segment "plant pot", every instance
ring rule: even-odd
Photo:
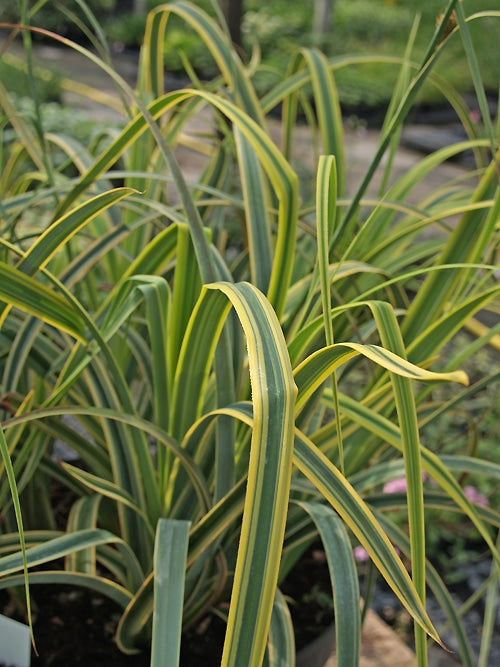
[[[335,645],[335,628],[333,623],[319,636],[309,644],[303,648],[297,653],[296,660],[296,667],[324,667],[334,651]]]
[[[361,648],[360,667],[385,667],[389,665],[393,667],[416,667],[417,663],[415,655],[411,650],[383,620],[382,621],[374,611],[368,610],[363,627]],[[336,667],[337,663],[335,655],[335,627],[331,625],[316,639],[297,653],[296,667]]]

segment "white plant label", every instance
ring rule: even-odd
[[[0,662],[17,667],[30,667],[31,649],[31,644],[29,628],[27,625],[0,615]]]

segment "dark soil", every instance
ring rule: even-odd
[[[295,641],[297,652],[310,643],[333,623],[333,610],[332,591],[328,566],[325,553],[322,547],[319,543],[308,549],[297,564],[282,583],[280,589],[287,599],[294,627]]]
[[[116,667],[146,667],[151,663],[148,652],[129,656],[121,653],[114,640],[114,634],[120,617],[120,609],[115,603],[93,592],[61,585],[53,586],[38,585],[31,588],[35,639],[39,657],[32,653],[32,667],[67,667],[71,665],[90,665],[94,667],[109,665]],[[330,590],[328,570],[323,550],[312,548],[304,555],[298,566],[287,578],[281,587],[288,600],[295,629],[297,650],[307,644],[332,623],[332,606],[325,591]],[[182,637],[180,667],[219,667],[225,633],[225,622],[214,613],[203,618]],[[6,592],[2,591],[0,595],[0,613],[24,622],[27,622]]]
[[[92,592],[82,589],[76,589],[62,585],[52,586],[31,586],[30,591],[33,605],[34,633],[38,657],[32,652],[32,667],[67,667],[71,665],[85,665],[95,667],[107,665],[145,667],[150,665],[149,655],[139,655],[127,656],[120,652],[113,639],[114,634],[120,615],[120,609],[115,603]],[[0,612],[24,622],[23,616],[16,611],[13,603],[3,591],[0,600]]]
[[[91,591],[59,585],[55,586],[35,586],[31,587],[35,638],[39,656],[32,655],[32,667],[64,667],[83,664],[98,667],[106,665],[143,667],[150,666],[149,652],[128,656],[120,652],[114,640],[114,635],[120,616],[120,608],[114,603]],[[333,620],[333,609],[328,568],[325,555],[320,545],[315,545],[308,550],[280,587],[288,602],[294,626],[296,645],[298,651],[316,638]],[[214,613],[204,617],[182,637],[180,667],[219,667],[225,632],[225,622]],[[412,643],[412,621],[383,581],[378,580],[371,607],[406,641]],[[489,575],[489,559],[480,561],[465,572],[465,580],[450,590],[458,604],[469,596]],[[483,609],[475,608],[468,612],[465,623],[473,649],[478,652]],[[0,613],[25,622],[25,618],[16,609],[14,602],[5,591],[0,591]],[[429,611],[439,626],[445,619],[430,597]],[[500,640],[494,639],[490,658],[500,659]],[[442,637],[452,650],[457,650],[451,635]]]
[[[180,667],[196,667],[201,664],[204,667],[219,667],[221,663],[222,653],[226,627],[225,622],[214,613],[203,618],[197,625],[192,628],[183,636],[181,644],[181,652]]]

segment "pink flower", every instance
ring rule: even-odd
[[[385,484],[383,488],[383,493],[390,494],[395,493],[406,492],[407,488],[407,484],[406,477],[401,477],[390,481]],[[428,477],[426,472],[424,470],[422,473],[422,481],[425,481]]]
[[[489,502],[486,496],[480,492],[473,486],[465,486],[463,490],[466,497],[472,502],[484,507],[489,507]]]
[[[361,546],[356,546],[353,551],[355,560],[358,562],[364,562],[369,561],[370,557],[367,551]]]
[[[387,494],[397,493],[402,492],[406,492],[407,488],[407,483],[405,477],[400,477],[402,478],[397,478],[386,483],[383,488],[383,492]]]
[[[473,110],[471,110],[469,114],[469,117],[472,123],[478,123],[481,119],[481,115],[479,111],[475,109]]]
[[[357,562],[364,562],[369,561],[370,557],[368,553],[362,546],[358,545],[353,550],[354,557]],[[402,554],[397,547],[394,547],[396,552],[398,556]]]

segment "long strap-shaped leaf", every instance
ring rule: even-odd
[[[269,216],[268,212],[269,206],[267,184],[264,179],[257,155],[248,141],[242,134],[236,126],[234,130],[241,179],[249,253],[251,280],[261,291],[266,292],[268,288],[272,269],[272,251],[271,230],[268,221]]]
[[[11,98],[7,90],[0,81],[0,106],[4,113],[16,132],[16,136],[29,156],[40,171],[44,172],[44,163],[41,157],[42,151],[40,144],[36,136],[31,130],[30,125],[23,119],[23,115],[16,109],[16,105]],[[0,188],[4,191],[2,181],[0,178]]]
[[[66,528],[67,532],[76,532],[87,529],[92,529],[97,527],[98,512],[102,496],[97,494],[89,496],[82,496],[75,501],[71,508]],[[96,548],[92,546],[69,555],[66,559],[65,569],[85,573],[95,576],[97,574],[96,561]]]
[[[292,620],[285,598],[277,588],[274,602],[269,635],[268,650],[265,657],[264,667],[295,667],[295,658],[296,654]]]
[[[415,586],[424,606],[426,589],[425,572],[425,540],[421,453],[415,401],[409,376],[391,372],[391,381],[393,388],[397,414],[399,420],[407,486],[408,517],[411,551],[411,572]],[[389,304],[379,303],[374,313],[383,345],[405,359],[406,354],[403,339],[393,309]],[[427,663],[426,637],[422,626],[414,626],[417,658],[419,667],[425,667]],[[468,385],[468,378],[464,375],[463,381]]]
[[[132,313],[141,299],[140,292],[136,289],[136,285],[129,278],[138,274],[156,274],[174,253],[176,248],[178,225],[174,224],[156,236],[132,263],[102,305],[95,319],[99,324],[99,331],[104,341],[108,341]],[[63,394],[90,362],[97,349],[90,350],[81,346],[75,346],[70,359],[58,380],[58,387],[55,391],[54,399]]]
[[[234,92],[238,102],[252,118],[262,124],[264,119],[256,95],[246,71],[231,44],[230,39],[207,13],[198,8],[195,3],[178,1],[167,3],[158,7],[149,14],[145,33],[140,72],[144,79],[144,87],[147,92],[152,92],[154,97],[160,97],[163,93],[164,88],[163,59],[163,44],[165,40],[165,32],[170,14],[177,15],[196,31],[203,41],[204,45],[211,54],[218,66],[225,80],[227,86]]]
[[[171,450],[185,468],[190,479],[193,484],[193,488],[204,512],[210,504],[209,494],[202,476],[196,465],[183,449],[168,435],[155,425],[132,414],[127,414],[106,408],[86,408],[78,406],[74,406],[70,408],[48,408],[17,416],[4,422],[4,429],[23,423],[51,416],[70,415],[87,415],[107,419],[126,424],[151,436]],[[109,495],[111,488],[104,484],[100,491],[105,495]],[[128,495],[124,494],[120,502],[125,503]],[[86,484],[90,483],[90,478],[87,477]]]
[[[39,236],[31,248],[24,255],[17,265],[18,270],[28,275],[33,276],[45,266],[55,254],[59,250],[81,229],[88,224],[98,215],[108,208],[133,192],[130,188],[119,188],[97,196],[75,208],[50,225],[46,231]],[[3,321],[11,306],[3,306],[0,311],[0,323]]]
[[[476,298],[465,301],[463,303],[449,309],[444,316],[433,325],[428,327],[417,340],[408,346],[408,351],[414,358],[413,346],[424,343],[428,346],[426,355],[418,356],[415,361],[426,359],[434,354],[437,350],[441,349],[442,343],[452,336],[479,308],[483,306],[496,295],[498,288],[493,286],[478,294]],[[337,317],[343,312],[363,306],[369,307],[372,311],[376,310],[378,301],[372,301],[365,298],[378,291],[428,273],[440,273],[464,269],[469,267],[482,271],[491,271],[495,267],[487,264],[451,264],[451,265],[427,267],[409,271],[403,275],[386,281],[371,288],[352,301],[331,309],[331,318]],[[323,316],[317,317],[304,327],[289,344],[290,355],[293,363],[297,364],[308,347],[312,347],[316,341],[320,340],[324,324]],[[354,264],[352,270],[358,273],[364,266]],[[458,318],[461,311],[461,319]],[[446,321],[450,322],[449,327]]]
[[[480,67],[477,58],[469,28],[467,24],[473,17],[466,18],[462,4],[458,2],[455,11],[457,22],[471,72],[474,86],[483,122],[490,145],[492,158],[495,158],[496,148],[496,142],[494,129],[492,123],[485,90],[482,80]],[[500,182],[500,165],[497,164],[497,174]]]
[[[325,380],[337,366],[355,356],[362,355],[389,371],[406,378],[420,381],[433,380],[445,380],[459,382],[466,385],[469,381],[464,371],[455,371],[448,373],[438,373],[421,368],[411,363],[390,351],[379,346],[370,344],[366,345],[347,342],[332,345],[321,349],[311,355],[294,370],[295,379],[299,390],[299,395],[297,401],[297,410],[301,408],[312,394]]]
[[[340,515],[370,555],[375,564],[395,593],[418,624],[437,642],[441,642],[406,570],[395,552],[386,535],[377,522],[368,507],[347,480],[304,434],[296,430],[294,453],[294,462],[304,475],[314,484],[321,494]]]
[[[135,191],[129,188],[118,188],[98,195],[81,204],[52,223],[40,236],[18,264],[18,268],[29,275],[33,275],[46,265],[55,254],[80,230],[91,222],[95,217],[103,212],[112,205]]]
[[[285,342],[276,315],[263,295],[250,284],[214,283],[203,288],[179,360],[179,375],[175,383],[194,405],[194,415],[182,415],[176,428],[182,432],[187,424],[194,423],[199,400],[213,356],[213,346],[228,310],[227,299],[234,306],[247,340],[253,407],[253,428],[247,487],[243,515],[240,543],[236,565],[223,660],[223,665],[246,665],[261,664],[264,656],[279,570],[279,563],[287,513],[293,449],[293,409],[296,392]],[[138,603],[150,610],[148,590],[150,582],[146,581],[137,596]],[[173,406],[180,400],[179,409],[188,407],[181,397],[173,396]],[[229,513],[234,518],[239,512],[238,506],[234,515],[230,506]],[[190,372],[191,364],[196,373]]]
[[[134,510],[142,519],[145,527],[151,532],[151,537],[154,538],[154,532],[149,522],[149,518],[135,501],[131,494],[122,486],[99,476],[90,473],[77,467],[62,461],[62,467],[74,478],[82,484],[98,494],[100,496],[89,496],[92,497],[98,497],[103,496],[109,498],[115,502],[120,503]]]
[[[148,127],[149,119],[155,119],[177,105],[193,97],[200,97],[223,113],[229,120],[237,125],[258,156],[261,164],[276,192],[279,204],[278,232],[268,296],[278,315],[283,311],[286,295],[286,288],[290,281],[294,261],[297,219],[298,197],[298,177],[264,130],[243,111],[232,103],[206,91],[186,90],[188,89],[167,94],[152,103],[147,109],[148,119],[141,114],[131,121],[118,137],[99,157],[92,166],[77,182],[61,206],[65,208],[86,189],[88,182],[99,178]],[[212,262],[201,258],[202,253],[208,254],[208,248],[202,230],[198,228],[199,218],[196,214],[197,223],[190,219],[190,227],[196,251],[199,256],[200,270],[206,282],[217,279],[214,275],[207,281],[206,276],[213,271]],[[195,207],[188,194],[184,194],[190,202],[189,210]],[[186,200],[182,199],[188,213]]]
[[[320,280],[321,296],[326,344],[334,345],[334,336],[332,320],[330,315],[331,309],[331,282],[329,268],[329,240],[333,231],[337,214],[337,199],[338,179],[335,155],[321,156],[318,164],[316,202],[317,210],[317,223],[318,265]],[[338,398],[338,390],[336,373],[332,370],[331,379],[336,421],[340,468],[344,473],[344,455]]]
[[[134,572],[134,580],[144,576],[135,556],[126,543],[109,531],[101,529],[83,529],[76,533],[69,533],[32,547],[26,551],[26,563],[30,568],[68,555],[85,548],[94,547],[105,544],[115,544],[122,553],[122,558],[126,559],[127,566]],[[0,559],[0,575],[3,576],[20,571],[24,568],[23,556],[15,552]]]
[[[67,300],[46,286],[16,268],[0,262],[0,298],[10,306],[16,306],[52,325],[65,331],[84,343],[86,328],[83,320]]]
[[[418,72],[408,88],[390,122],[385,129],[378,148],[367,171],[352,200],[341,223],[336,229],[335,234],[331,240],[332,248],[338,240],[339,245],[346,245],[345,239],[351,239],[349,231],[355,221],[355,214],[362,198],[372,180],[373,175],[389,145],[394,132],[404,120],[414,102],[416,96],[426,79],[432,67],[442,51],[445,39],[444,35],[448,20],[458,0],[449,0],[448,4],[441,17]]]
[[[64,584],[73,587],[83,587],[95,591],[113,601],[124,609],[129,603],[132,597],[132,593],[121,585],[104,577],[79,572],[55,570],[44,570],[29,573],[29,580],[30,586],[39,584],[52,586],[55,584]],[[12,575],[0,578],[0,589],[10,588],[19,585],[23,583],[23,575]]]
[[[442,609],[448,617],[449,623],[454,631],[458,644],[463,667],[473,667],[474,663],[472,653],[463,623],[455,607],[454,602],[446,586],[433,566],[428,562],[426,562],[426,575],[429,586],[440,604]],[[410,546],[409,541],[405,534],[394,525],[384,514],[377,512],[376,514],[377,518],[392,541],[404,554],[409,555],[410,551]]]
[[[343,667],[358,667],[359,661],[361,637],[361,624],[359,588],[357,571],[349,538],[343,523],[330,507],[316,503],[299,502],[298,504],[311,516],[318,530],[327,558],[334,595],[335,627],[337,664]]]
[[[428,617],[411,580],[401,561],[368,506],[345,477],[318,449],[303,433],[295,428],[294,463],[314,485],[323,497],[341,517],[370,554],[382,575],[413,617],[435,640],[440,641]],[[239,491],[233,498],[225,500],[213,511],[209,527],[216,532],[219,519],[225,525],[238,515]],[[237,418],[251,426],[253,425],[251,403],[240,403],[225,410],[223,414],[233,414]],[[205,544],[209,544],[201,535],[205,528],[200,522],[199,526],[193,528],[193,541],[201,540]],[[199,529],[200,535],[195,536]]]
[[[162,667],[166,665],[177,665],[179,661],[183,611],[185,570],[190,522],[160,519],[158,523],[155,543],[154,562],[154,579],[155,585],[152,642],[151,667]]]
[[[452,456],[443,460],[424,446],[420,445],[422,464],[425,470],[433,480],[437,482],[449,496],[468,517],[472,521],[492,552],[493,557],[500,566],[500,556],[486,527],[480,519],[476,507],[467,498],[452,472],[453,466]],[[378,412],[343,395],[341,402],[343,412],[352,418],[356,423],[382,438],[400,451],[402,451],[401,439],[398,427]],[[488,466],[482,466],[477,462],[474,472],[486,473]],[[487,472],[493,476],[497,471],[494,466]]]
[[[240,285],[220,284],[212,286],[230,299],[242,324],[247,339],[254,419],[250,456],[247,491],[226,636],[222,661],[223,665],[246,665],[261,664],[264,656],[278,575],[280,557],[286,519],[293,451],[293,410],[296,391],[284,338],[275,314],[269,304],[253,286],[245,283]]]
[[[25,591],[27,606],[27,613],[32,641],[34,641],[33,635],[30,596],[29,591],[28,568],[28,564],[25,539],[22,515],[20,503],[16,481],[8,446],[2,429],[0,427],[0,453],[7,476],[10,488],[19,535],[19,540],[21,548],[21,560],[23,572],[23,580]]]
[[[338,188],[339,196],[344,196],[345,190],[345,164],[342,116],[337,89],[331,68],[325,56],[318,49],[301,49],[287,74],[287,79],[305,63],[309,71],[313,93],[313,99],[317,117],[321,141],[321,152],[326,155],[334,155],[338,166]],[[289,144],[292,140],[292,133],[296,118],[296,106],[295,95],[288,95],[283,102],[283,116],[285,132],[284,143],[284,151],[287,155],[289,151]]]
[[[497,172],[500,153],[499,151],[486,171],[479,185],[473,195],[471,203],[481,202],[494,197],[493,205],[483,210],[476,210],[472,208],[465,213],[454,230],[442,252],[435,262],[436,266],[461,262],[474,263],[480,261],[484,250],[490,242],[500,214],[500,190]],[[433,320],[449,307],[449,301],[455,298],[460,293],[458,286],[463,284],[468,275],[462,271],[431,272],[424,284],[419,290],[409,309],[402,326],[402,331],[406,339],[413,340],[426,329]]]

